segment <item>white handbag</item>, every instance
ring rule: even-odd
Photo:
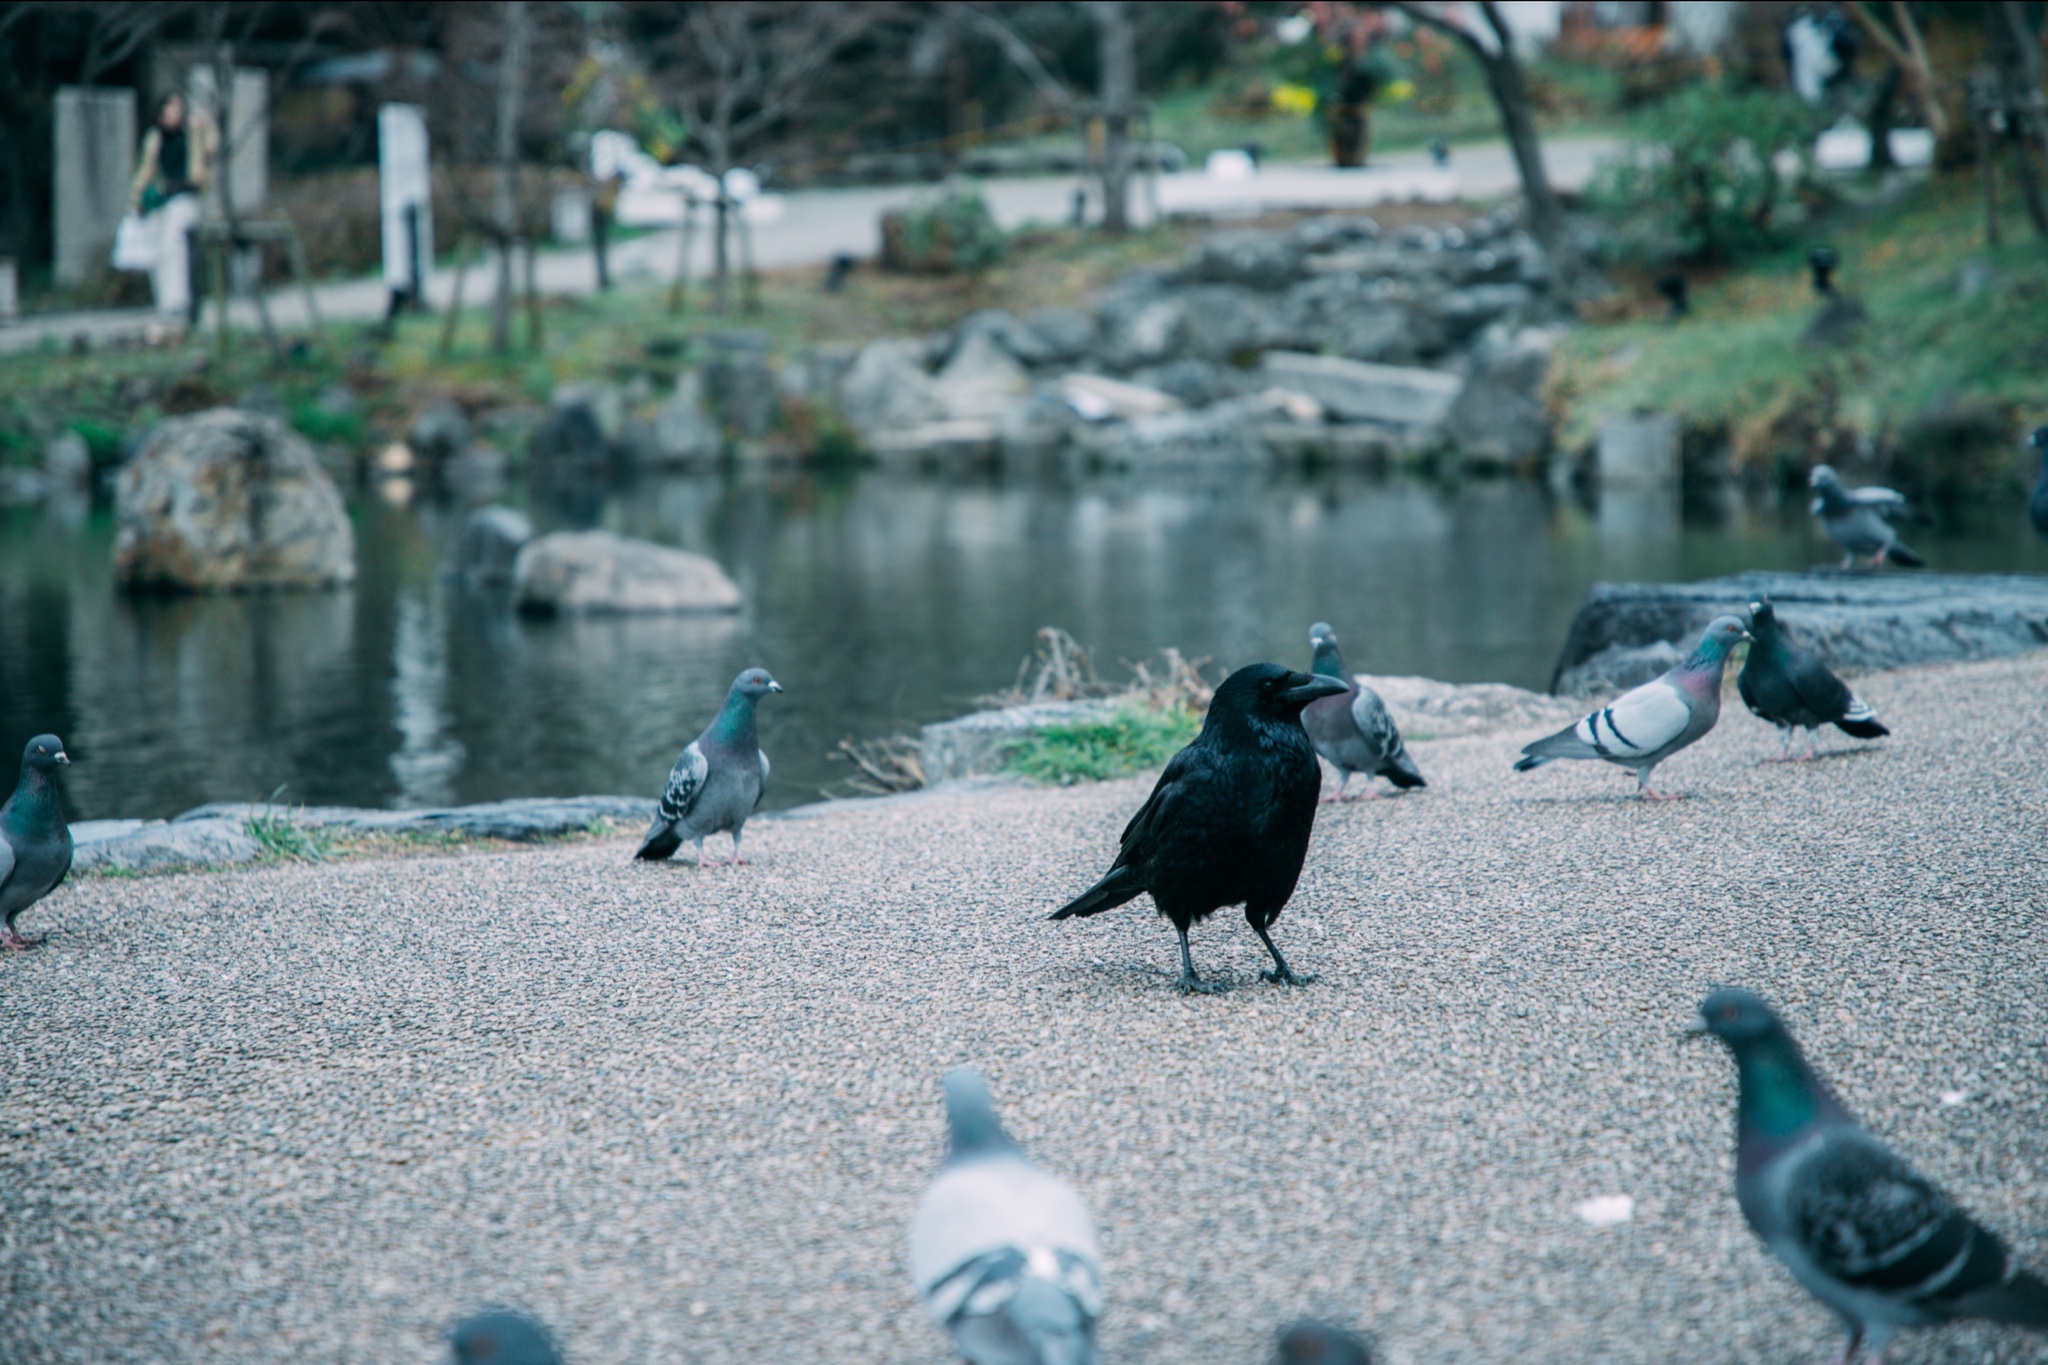
[[[112,265],[116,270],[146,272],[154,268],[157,257],[157,242],[153,224],[138,213],[130,212],[121,219],[116,231],[112,254]]]

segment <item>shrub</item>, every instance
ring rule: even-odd
[[[932,205],[885,213],[882,218],[883,264],[888,269],[910,273],[948,273],[954,271],[980,271],[1001,263],[1004,257],[1004,237],[979,194],[954,194]]]
[[[1602,167],[1587,195],[1594,208],[1622,222],[1624,243],[1637,255],[1730,262],[1784,245],[1789,227],[1803,217],[1805,205],[1826,196],[1826,186],[1815,177],[1811,148],[1818,124],[1813,112],[1789,94],[1759,90],[1732,95],[1714,84],[1690,87],[1643,115],[1641,139]],[[1788,173],[1776,164],[1789,157],[1797,163]]]

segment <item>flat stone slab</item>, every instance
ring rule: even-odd
[[[80,822],[71,827],[74,844],[72,873],[116,871],[146,873],[248,862],[259,856],[260,848],[247,833],[243,820],[216,817],[191,819],[182,816],[175,823],[158,820],[107,820]]]
[[[584,832],[600,819],[630,824],[652,820],[655,799],[624,796],[586,796],[582,797],[518,799],[448,808],[402,810],[338,807],[289,807],[252,803],[211,803],[180,815],[171,824],[225,819],[234,821],[238,827],[254,818],[282,818],[300,827],[334,829],[363,834],[435,834],[523,842]]]
[[[1562,699],[1499,683],[1455,684],[1422,677],[1358,675],[1358,681],[1378,693],[1406,741],[1455,738],[1542,726],[1560,726],[1581,716],[1581,708]]]
[[[1434,370],[1384,365],[1301,352],[1269,351],[1262,356],[1262,378],[1267,384],[1313,397],[1336,420],[1379,423],[1397,427],[1433,429],[1442,425],[1465,382],[1459,375]]]
[[[1918,664],[2009,657],[2048,645],[2048,576],[1829,571],[1802,573],[1755,572],[1685,584],[1597,583],[1590,589],[1571,626],[1553,677],[1552,693],[1579,697],[1631,685],[1627,678],[1669,655],[1653,646],[1688,644],[1716,614],[1744,612],[1758,594],[1769,595],[1781,623],[1798,643],[1841,671],[1872,671]]]

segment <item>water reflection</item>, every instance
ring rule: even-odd
[[[62,732],[80,761],[66,779],[74,816],[165,815],[211,799],[258,799],[284,783],[291,801],[410,806],[542,794],[657,790],[678,747],[700,728],[742,666],[765,663],[789,690],[762,707],[762,734],[777,763],[769,804],[805,801],[846,772],[826,758],[841,737],[883,734],[956,713],[1011,681],[1039,626],[1062,624],[1110,673],[1166,645],[1212,659],[1212,672],[1259,658],[1304,661],[1308,622],[1330,619],[1360,669],[1544,686],[1577,601],[1595,579],[1675,579],[1826,562],[1829,547],[1797,509],[1744,511],[1717,527],[1679,526],[1665,506],[1641,516],[1619,503],[1595,513],[1512,480],[1445,487],[1344,477],[1064,483],[858,475],[677,478],[613,485],[590,473],[511,493],[545,530],[596,525],[713,554],[741,585],[748,607],[736,616],[535,621],[442,584],[437,571],[461,511],[427,500],[396,507],[368,494],[356,500],[359,578],[348,592],[217,599],[127,599],[112,591],[110,512],[0,511],[0,742],[15,747],[40,729]],[[2048,570],[2048,552],[2015,515],[1969,533],[1915,537],[1936,564],[1958,570]]]

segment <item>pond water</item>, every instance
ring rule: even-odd
[[[1516,480],[1442,485],[1346,477],[1051,483],[862,473],[677,478],[509,494],[544,530],[601,526],[713,554],[744,589],[747,607],[735,617],[534,621],[445,587],[438,571],[460,509],[356,498],[359,580],[345,592],[203,599],[128,599],[111,587],[112,512],[105,505],[9,509],[0,514],[0,741],[8,766],[29,734],[59,732],[77,760],[64,782],[71,818],[166,816],[206,801],[255,799],[402,807],[539,795],[657,793],[678,748],[700,729],[741,667],[767,665],[788,690],[763,704],[761,731],[776,766],[766,805],[806,803],[850,774],[830,756],[842,737],[876,738],[959,713],[1014,681],[1041,625],[1068,629],[1113,678],[1163,646],[1210,659],[1209,676],[1265,657],[1305,667],[1310,622],[1331,620],[1355,670],[1545,687],[1579,598],[1596,579],[1686,580],[1753,568],[1800,568],[1828,559],[1831,547],[1798,507],[1734,512],[1713,525],[1639,525],[1610,507],[1608,521]],[[2048,552],[2014,509],[1987,509],[1966,525],[1915,528],[1909,539],[1944,570],[2048,572]]]

